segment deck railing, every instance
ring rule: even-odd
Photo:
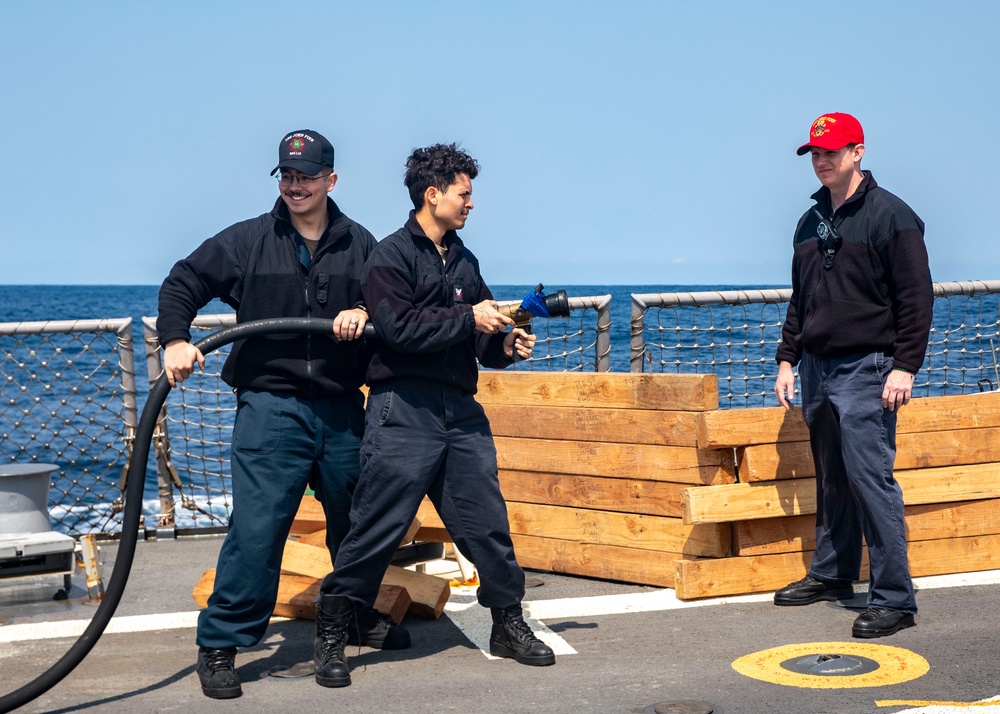
[[[777,406],[772,388],[777,369],[775,357],[791,289],[708,292],[633,294],[630,372],[716,373],[719,381],[720,408]],[[1000,333],[1000,280],[934,283],[934,317],[924,366],[918,374],[914,387],[914,396],[936,396],[996,390],[1000,384]]]
[[[49,510],[57,530],[71,534],[120,531],[121,489],[136,425],[138,405],[149,389],[136,383],[131,319],[0,323],[0,459],[5,463],[55,463]],[[771,405],[775,354],[790,290],[745,290],[724,292],[633,295],[631,371],[716,372],[722,407]],[[207,356],[207,366],[170,393],[159,418],[152,451],[157,473],[155,489],[149,480],[144,528],[167,536],[180,530],[225,528],[230,511],[229,448],[236,398],[221,379],[221,367],[229,351],[226,347]],[[935,284],[934,319],[926,363],[918,378],[914,394],[926,396],[996,390],[1000,384],[998,323],[1000,319],[1000,280]],[[519,370],[602,372],[610,368],[611,295],[570,298],[571,315],[567,318],[532,321],[538,339],[534,358],[514,366]],[[144,318],[147,375],[154,381],[163,368],[153,318]],[[198,316],[193,327],[200,337],[236,322],[234,314]]]

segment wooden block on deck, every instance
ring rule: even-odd
[[[608,409],[588,407],[560,407],[538,406],[527,408],[522,405],[498,404],[485,404],[484,408],[489,419],[493,435],[500,437],[534,437],[575,441],[593,441],[695,447],[698,411],[669,411],[646,409]]]
[[[326,547],[326,528],[296,538],[296,543],[319,547]],[[405,545],[413,541],[417,532],[420,527],[420,519],[415,519],[401,541],[401,545]]]
[[[316,603],[322,579],[286,574],[282,574],[279,581],[279,587],[274,615],[282,617],[310,619],[315,619]],[[389,617],[398,625],[402,621],[410,605],[410,597],[405,588],[397,585],[381,585],[374,607],[377,611]],[[193,590],[192,595],[199,608],[205,608],[214,586],[215,569],[207,569]]]
[[[815,478],[763,482],[751,484],[742,483],[684,489],[682,493],[682,517],[685,524],[743,521],[815,513],[816,505]]]
[[[382,584],[398,585],[406,589],[412,601],[408,612],[416,616],[434,618],[439,617],[450,594],[450,587],[446,580],[390,565],[382,580]],[[333,566],[327,548],[305,545],[288,539],[285,544],[281,570],[284,572],[316,578],[322,578],[332,571]]]
[[[685,489],[682,493],[682,516],[686,524],[738,521],[816,513],[815,478],[732,484]],[[1000,498],[1000,462],[962,466],[897,471],[895,476],[903,491],[905,505],[936,504]]]
[[[326,528],[326,518],[321,504],[313,495],[305,495],[301,501],[290,531],[290,535],[304,535]]]
[[[683,600],[774,591],[806,575],[813,551],[795,553],[715,559],[684,559],[676,561],[676,596]],[[862,568],[862,579],[868,579],[867,554],[864,554]]]
[[[955,503],[914,505],[905,507],[906,536],[910,543],[926,540],[969,537],[1000,534],[1000,499]],[[732,552],[738,556],[759,555],[812,550],[815,544],[815,515],[789,517],[732,523]]]
[[[678,599],[688,599],[773,591],[805,575],[812,556],[812,550],[796,553],[716,559],[685,559],[677,561],[676,592]],[[910,573],[914,577],[982,571],[1000,568],[1000,534],[963,538],[948,538],[910,543],[908,550]],[[864,550],[860,580],[868,580],[867,548]]]
[[[730,551],[730,524],[684,525],[680,519],[587,509],[508,502],[508,514],[512,534],[598,545],[615,546],[640,550],[654,550],[684,554],[690,556],[725,557]]]
[[[675,411],[702,411],[718,409],[717,377],[713,375],[604,373],[590,374],[555,372],[503,372],[480,370],[477,399],[484,405],[501,404],[527,406],[541,406],[656,409]]]
[[[687,478],[697,478],[696,483],[710,483],[735,474],[732,451],[702,450],[691,447],[528,438],[495,437],[499,468],[556,473],[563,473],[659,480],[683,481]]]
[[[1000,428],[975,428],[900,434],[897,438],[897,451],[895,466],[896,471],[935,467],[991,463],[1000,462]],[[809,442],[789,442],[749,446],[738,450],[741,481],[755,481],[816,476]]]
[[[518,562],[525,568],[613,580],[631,583],[669,587],[674,587],[674,563],[681,558],[681,554],[582,543],[514,534],[512,537]]]
[[[808,431],[802,418],[802,409],[797,407],[787,411],[780,407],[720,410],[699,415],[697,422],[697,442],[700,448],[720,448],[808,440]],[[1000,427],[1000,391],[979,394],[918,398],[914,399],[900,410],[897,423],[897,434],[924,434],[931,432],[964,429]]]
[[[681,494],[690,484],[632,479],[501,470],[499,475],[502,491],[506,500],[560,506],[584,506],[598,510],[625,511],[640,514],[677,517],[681,517]]]
[[[415,539],[420,541],[435,542],[452,542],[452,538],[448,533],[439,515],[430,500],[425,497],[422,502],[417,514],[416,520],[420,522],[420,527],[416,533]]]

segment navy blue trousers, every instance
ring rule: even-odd
[[[231,450],[233,504],[228,533],[219,555],[213,594],[198,619],[197,645],[212,648],[255,646],[264,635],[276,601],[283,548],[307,484],[311,485],[323,506],[327,522],[327,544],[333,559],[348,529],[350,505],[359,470],[359,453],[363,424],[363,397],[359,391],[343,397],[312,401],[286,395],[240,389]]]
[[[853,581],[859,579],[864,538],[868,546],[870,572],[869,607],[882,606],[909,613],[917,613],[913,584],[909,574],[902,491],[894,476],[896,412],[882,407],[881,399],[885,381],[893,363],[880,352],[832,359],[804,355],[798,370],[801,378],[804,417],[808,426],[817,479],[816,546],[809,572],[814,577],[828,581]]]
[[[353,498],[351,527],[338,552],[334,570],[322,583],[321,593],[348,597],[356,607],[370,607],[375,601],[383,575],[426,494],[431,499],[459,551],[475,565],[481,583],[476,596],[484,607],[507,607],[519,603],[524,596],[524,574],[515,557],[505,503],[499,487],[496,452],[487,417],[473,395],[459,389],[423,380],[398,380],[373,387],[368,399],[361,457],[361,476]]]

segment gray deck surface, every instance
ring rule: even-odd
[[[241,699],[213,702],[202,695],[195,671],[196,648],[194,627],[104,635],[75,672],[19,712],[449,712],[552,713],[653,712],[655,705],[683,701],[701,702],[720,714],[792,713],[803,714],[886,712],[1000,712],[1000,706],[954,707],[876,704],[888,700],[972,703],[1000,695],[997,646],[1000,585],[920,588],[918,626],[868,643],[902,648],[928,660],[930,671],[915,680],[888,686],[826,690],[779,685],[741,675],[731,665],[739,657],[778,646],[805,643],[860,643],[849,635],[855,612],[830,603],[780,609],[765,601],[727,602],[674,610],[580,615],[573,598],[655,592],[659,589],[529,571],[542,584],[527,591],[528,601],[558,599],[570,616],[545,618],[543,622],[577,652],[559,656],[555,667],[536,668],[486,657],[447,614],[437,621],[406,618],[414,643],[408,651],[388,652],[351,647],[352,687],[325,690],[310,679],[269,678],[268,670],[310,660],[314,624],[310,621],[274,621],[260,646],[240,652],[236,664],[245,691]],[[221,537],[139,542],[127,589],[115,617],[195,611],[190,592],[205,568],[214,567]],[[95,606],[87,603],[82,574],[78,573],[69,601],[54,602],[49,599],[62,582],[57,576],[0,582],[0,638],[7,626],[91,618]],[[74,637],[0,640],[0,696],[38,676],[68,650]],[[111,573],[116,545],[104,546],[105,580]],[[475,605],[465,617],[488,622],[489,612]]]

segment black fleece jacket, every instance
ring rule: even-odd
[[[472,306],[493,296],[482,278],[478,261],[454,231],[448,231],[443,244],[448,248],[444,265],[435,244],[425,235],[412,210],[403,228],[379,242],[367,263],[362,288],[375,331],[382,341],[374,343],[374,355],[369,365],[367,382],[372,385],[398,378],[423,379],[458,387],[473,394],[477,391],[478,373],[477,358],[486,368],[503,368],[513,363],[503,352],[504,333],[488,334],[476,331]]]
[[[162,345],[176,338],[190,340],[190,325],[198,310],[215,297],[236,309],[238,323],[277,317],[304,317],[333,318],[341,311],[364,304],[359,284],[364,264],[376,244],[374,237],[363,227],[343,214],[333,200],[327,197],[329,226],[321,238],[308,270],[299,262],[297,234],[281,197],[270,212],[236,224],[204,242],[191,255],[175,264],[160,288],[157,327]],[[310,399],[339,395],[360,388],[368,361],[363,339],[339,343],[330,335],[288,335],[254,338],[234,343],[221,375],[230,386],[290,394]]]
[[[803,351],[822,358],[878,351],[894,358],[894,365],[916,374],[923,362],[932,319],[933,289],[924,239],[924,223],[902,200],[878,186],[868,170],[857,190],[832,216],[832,223],[844,241],[827,271],[817,232],[820,220],[810,208],[800,219],[795,233],[792,269],[792,296],[786,316],[776,360],[797,364]],[[831,217],[830,191],[824,187],[812,195],[822,216]]]

